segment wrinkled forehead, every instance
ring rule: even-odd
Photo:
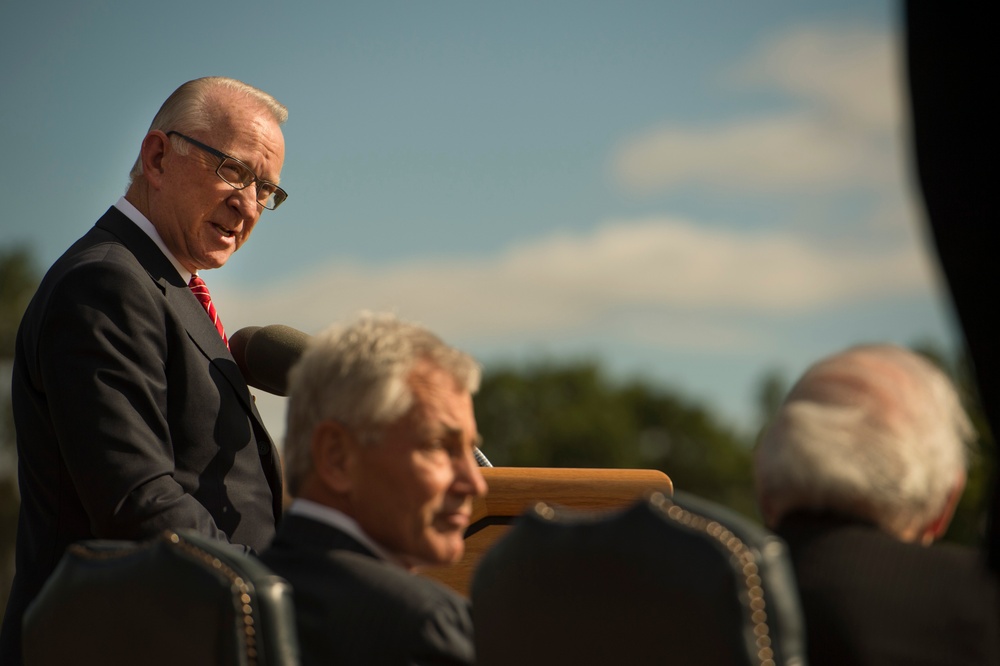
[[[274,183],[280,183],[280,175],[284,160],[284,140],[279,126],[266,115],[246,116],[244,121],[233,122],[228,120],[220,125],[221,129],[213,133],[214,147],[221,151],[242,161],[253,169],[257,176]]]
[[[263,142],[280,148],[283,156],[284,139],[278,122],[262,102],[229,90],[219,90],[205,102],[214,140],[232,142]]]
[[[470,421],[474,424],[472,401],[471,395],[451,373],[430,361],[417,360],[407,375],[407,383],[413,395],[413,402],[407,415],[415,418],[434,422],[443,426],[461,429],[470,428]]]
[[[420,391],[433,394],[462,392],[463,390],[459,382],[452,374],[430,359],[424,358],[417,358],[413,363],[407,374],[407,383],[414,392]]]

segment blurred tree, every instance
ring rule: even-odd
[[[653,468],[666,472],[677,488],[716,501],[755,517],[751,488],[748,441],[723,426],[713,414],[665,390],[656,389],[638,380],[617,387],[606,378],[595,363],[583,361],[558,366],[542,363],[520,370],[505,368],[487,373],[475,402],[479,429],[484,438],[484,451],[495,465],[562,467]]]
[[[39,277],[30,253],[26,249],[17,247],[12,249],[0,249],[0,619],[5,608],[14,569],[14,547],[19,499],[17,489],[15,440],[10,395],[10,373],[14,351],[16,333],[23,313],[38,284]]]
[[[582,361],[563,364],[541,363],[518,369],[507,367],[487,372],[475,401],[479,429],[484,438],[483,452],[497,465],[556,467],[656,468],[668,474],[677,488],[723,504],[759,521],[753,493],[751,461],[753,438],[729,428],[709,410],[674,393],[637,381],[616,385],[603,375],[597,363]],[[966,400],[967,409],[980,436],[971,456],[968,484],[945,540],[975,546],[980,545],[985,523],[988,477],[997,453],[977,397],[967,361],[960,356],[949,356],[940,346],[924,343],[912,347],[938,363],[953,379]],[[761,425],[774,414],[791,385],[778,370],[763,374],[756,390]]]
[[[30,253],[24,248],[16,247],[12,249],[0,249],[0,359],[8,361],[13,357],[16,334],[21,318],[38,285],[39,276]]]
[[[541,365],[518,372],[509,368],[486,375],[477,398],[480,425],[490,456],[503,465],[549,467],[626,467],[636,463],[636,451],[627,438],[637,430],[634,415],[625,410],[620,401],[615,401],[597,366],[591,363],[580,363],[561,367]]]
[[[759,381],[756,392],[759,424],[758,432],[773,418],[791,387],[783,373],[777,370],[771,370],[764,374]]]
[[[751,440],[724,425],[718,417],[705,407],[693,403],[678,395],[662,391],[654,391],[643,383],[632,383],[624,389],[623,395],[636,413],[642,428],[639,434],[640,450],[640,466],[661,469],[671,477],[676,488],[722,504],[757,520],[750,463]]]

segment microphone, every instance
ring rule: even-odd
[[[478,447],[473,447],[473,455],[477,463],[481,467],[494,467],[491,463]]]
[[[289,371],[302,355],[312,336],[286,325],[274,324],[262,327],[258,326],[245,327],[235,332],[229,339],[230,350],[247,384],[278,396],[288,396],[287,376]],[[473,454],[479,467],[494,467],[478,447],[474,447]]]
[[[235,332],[229,339],[230,350],[248,385],[279,396],[288,396],[287,376],[290,369],[303,353],[311,337],[307,334],[286,325],[275,324],[262,327],[254,326],[243,328]]]

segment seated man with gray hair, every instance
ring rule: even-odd
[[[975,433],[950,380],[928,360],[903,348],[889,345],[856,346],[815,363],[797,382],[758,441],[754,461],[756,492],[765,523],[787,541],[793,560],[806,619],[809,659],[812,666],[830,664],[993,664],[1000,662],[1000,624],[997,585],[977,551],[947,544],[930,545],[945,533],[966,481],[967,447]]]
[[[288,490],[294,498],[270,548],[260,556],[264,563],[292,584],[303,664],[473,664],[472,620],[468,601],[443,585],[412,573],[419,566],[452,564],[461,558],[473,500],[488,491],[473,453],[479,441],[471,396],[479,386],[480,368],[470,356],[448,346],[428,330],[385,315],[366,315],[350,326],[334,326],[314,338],[290,373],[285,458]]]

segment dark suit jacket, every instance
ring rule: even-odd
[[[871,525],[829,515],[795,514],[784,519],[776,532],[787,542],[792,556],[806,622],[810,666],[837,665],[979,665],[1000,663],[1000,628],[997,581],[985,565],[982,553],[949,544],[939,544],[928,547],[900,542]]]
[[[474,660],[472,621],[468,602],[450,589],[378,558],[359,542],[336,528],[303,516],[289,515],[283,520],[273,544],[261,557],[264,563],[292,584],[303,664],[374,665],[445,665],[472,664]]]
[[[71,542],[94,538],[143,540],[169,528],[193,528],[208,536],[260,550],[272,539],[281,507],[281,478],[277,454],[236,364],[201,305],[153,240],[114,207],[49,269],[22,320],[17,339],[12,384],[21,499],[16,552],[16,573],[0,640],[0,662],[16,664],[21,616]]]

